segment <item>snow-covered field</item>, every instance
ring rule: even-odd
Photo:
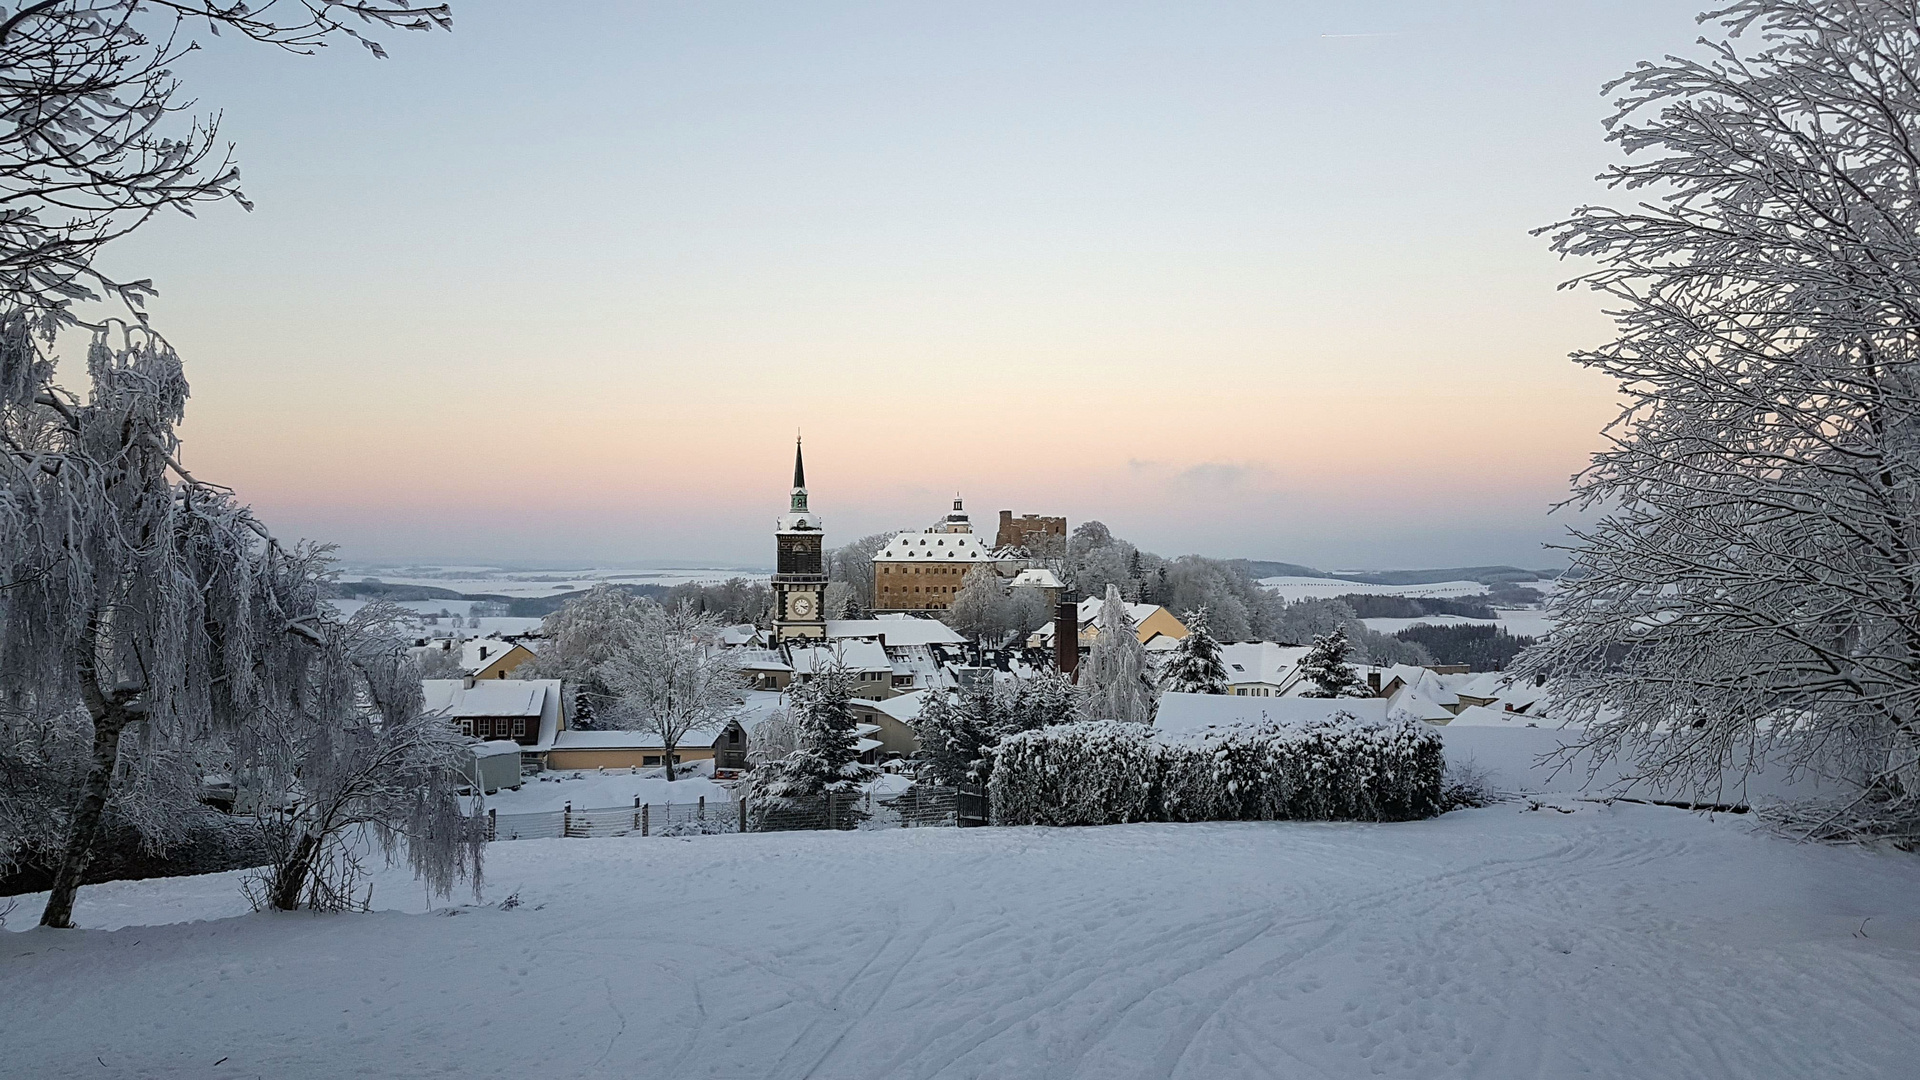
[[[590,588],[603,581],[626,584],[654,584],[668,586],[690,582],[715,584],[738,576],[753,579],[765,578],[769,571],[759,568],[695,567],[666,567],[635,570],[626,569],[586,568],[529,571],[480,566],[379,566],[357,565],[342,571],[345,580],[372,578],[391,584],[439,587],[467,594],[499,595],[514,598],[540,597]]]
[[[1350,594],[1446,598],[1479,596],[1489,592],[1487,585],[1474,581],[1458,581],[1416,585],[1381,585],[1338,579],[1281,576],[1260,579],[1258,583],[1287,601],[1328,598]]]
[[[1747,818],[1558,798],[1558,809],[1511,803],[1401,826],[1268,823],[737,835],[690,838],[520,841],[490,847],[486,905],[427,907],[403,874],[382,879],[373,915],[249,915],[230,874],[84,888],[75,931],[0,934],[0,1074],[25,1077],[1034,1077],[1803,1078],[1912,1076],[1920,1045],[1920,858],[1794,844],[1752,832]],[[12,925],[31,924],[34,898],[26,898]]]

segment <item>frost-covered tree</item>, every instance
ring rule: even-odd
[[[1346,658],[1351,649],[1344,627],[1336,626],[1332,631],[1315,638],[1309,652],[1300,662],[1303,678],[1311,686],[1301,694],[1305,697],[1316,698],[1369,697],[1366,685]]]
[[[851,604],[849,617],[865,617],[871,610],[875,594],[874,558],[898,532],[871,533],[829,552],[829,586],[836,582],[844,582],[848,588]]]
[[[853,588],[846,581],[830,581],[824,591],[822,603],[822,616],[831,619],[850,619],[858,617],[864,608],[856,598]]]
[[[1160,673],[1160,683],[1167,691],[1218,695],[1226,693],[1228,678],[1218,642],[1211,636],[1209,611],[1203,607],[1190,612],[1182,619],[1189,632],[1166,660]]]
[[[640,600],[639,617],[624,629],[595,673],[614,697],[605,719],[610,727],[649,732],[662,742],[667,780],[675,780],[674,753],[682,741],[695,733],[716,733],[742,714],[745,685],[736,653],[719,645],[719,622],[683,603],[669,612],[648,600]]]
[[[1079,668],[1081,716],[1090,720],[1115,720],[1134,723],[1151,723],[1157,704],[1157,689],[1152,676],[1150,663],[1118,585],[1110,583],[1095,623],[1097,630],[1089,655]]]
[[[1048,602],[1048,594],[1038,589],[1024,588],[1013,589],[1007,605],[1007,629],[1010,641],[1016,646],[1024,642],[1042,626],[1053,619],[1057,613],[1054,606]]]
[[[75,302],[107,298],[135,311],[156,291],[150,281],[111,278],[95,266],[100,250],[162,213],[231,200],[247,207],[235,161],[220,136],[218,115],[189,116],[195,103],[179,81],[176,65],[198,46],[191,36],[198,31],[270,44],[294,52],[309,52],[344,39],[359,41],[383,57],[381,46],[361,33],[366,27],[421,31],[452,26],[447,6],[305,0],[250,5],[212,0],[56,0],[15,4],[0,19],[0,202],[0,310],[17,312],[41,330],[72,323]]]
[[[1598,262],[1580,281],[1608,297],[1619,336],[1574,360],[1613,378],[1626,403],[1602,451],[1576,482],[1576,502],[1602,515],[1579,534],[1554,607],[1558,629],[1519,669],[1553,679],[1556,715],[1584,725],[1589,749],[1630,759],[1637,776],[1707,792],[1771,759],[1851,782],[1858,796],[1805,820],[1813,836],[1920,835],[1920,198],[1920,5],[1910,0],[1737,0],[1706,16],[1726,32],[1698,57],[1645,62],[1609,86],[1621,96],[1608,136],[1627,156],[1604,179],[1647,196],[1625,209],[1589,205],[1550,230],[1555,251]]]
[[[950,627],[988,647],[997,647],[1006,638],[1011,620],[1011,604],[997,572],[990,565],[979,565],[969,571],[943,618]]]
[[[919,744],[919,772],[922,779],[935,784],[953,786],[979,784],[987,770],[987,750],[998,738],[1001,732],[992,715],[982,715],[981,700],[963,701],[947,688],[937,687],[927,691],[914,725]],[[984,703],[990,710],[992,702],[990,697]]]
[[[1010,734],[1075,721],[1078,698],[1075,686],[1068,677],[1054,669],[1042,669],[1031,676],[1015,679],[986,681],[958,690],[936,689],[928,691],[915,725],[920,747],[921,776],[931,782],[950,786],[986,784],[992,772],[995,746]]]
[[[617,585],[601,582],[542,619],[543,643],[535,658],[515,671],[522,679],[561,679],[571,700],[575,720],[587,724],[597,724],[603,714],[613,707],[620,695],[606,680],[607,664],[627,642],[643,635],[645,625],[662,613],[659,605]]]
[[[354,905],[369,847],[391,864],[402,856],[433,893],[445,897],[462,878],[479,891],[486,834],[480,818],[466,814],[456,790],[464,783],[468,742],[447,719],[423,712],[420,676],[405,641],[411,614],[391,604],[375,602],[343,621],[325,613],[314,623],[323,639],[291,676],[285,693],[265,706],[235,733],[235,776],[253,796],[254,813],[264,819],[270,865],[258,884],[256,901],[278,909],[340,910]]]
[[[176,433],[188,389],[178,358],[139,313],[152,283],[108,277],[94,263],[103,247],[167,210],[242,198],[231,159],[220,157],[214,121],[183,118],[190,106],[172,67],[194,45],[187,32],[204,27],[303,52],[346,37],[369,42],[347,23],[419,30],[447,23],[446,10],[312,0],[259,6],[123,0],[23,3],[0,20],[0,294],[0,698],[2,761],[22,762],[81,735],[90,748],[66,807],[63,851],[42,923],[65,927],[110,804],[149,836],[167,826],[141,810],[147,792],[199,783],[192,771],[240,722],[277,703],[294,670],[324,643],[310,555],[284,550],[227,490],[197,479],[180,466]],[[78,325],[92,329],[84,397],[56,386],[51,348],[60,329]],[[82,324],[74,304],[110,300],[139,317],[138,328],[101,317]],[[51,724],[85,728],[41,740]]]
[[[96,334],[89,357],[90,393],[84,401],[52,387],[50,366],[17,316],[0,330],[0,560],[0,690],[13,710],[50,719],[86,716],[92,752],[74,801],[64,852],[43,923],[68,926],[73,896],[85,872],[107,806],[117,793],[151,780],[148,767],[178,759],[183,746],[230,730],[275,691],[274,675],[300,662],[300,642],[318,642],[319,593],[309,561],[280,550],[257,521],[222,489],[197,482],[178,465],[176,425],[184,408],[186,386],[176,354],[154,335],[138,329]],[[123,756],[123,734],[137,735]]]
[[[850,705],[856,684],[852,673],[836,661],[793,690],[791,706],[795,747],[785,758],[756,770],[754,794],[777,805],[798,805],[827,794],[849,794],[878,774],[875,768],[858,762],[858,725]]]

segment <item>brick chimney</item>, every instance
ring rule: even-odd
[[[1055,657],[1057,666],[1062,673],[1072,676],[1076,671],[1079,660],[1078,633],[1078,604],[1068,599],[1064,591],[1056,609],[1055,626]]]

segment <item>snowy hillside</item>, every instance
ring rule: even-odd
[[[43,1078],[420,1076],[599,1077],[1422,1077],[1894,1077],[1920,1059],[1920,860],[1795,844],[1751,833],[1747,819],[1561,799],[1558,809],[1508,804],[1400,826],[1267,823],[736,835],[678,840],[544,840],[492,845],[486,904],[428,912],[404,876],[383,877],[371,916],[248,915],[230,874],[85,888],[76,915],[84,930],[0,933],[0,1012],[8,1074]],[[31,924],[31,897],[9,925]]]

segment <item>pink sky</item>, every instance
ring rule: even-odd
[[[1685,5],[1570,3],[1548,11],[1487,1],[1448,7],[1391,2],[1338,12],[1321,5],[920,9],[650,6],[594,11],[594,33],[512,4],[463,4],[456,33],[395,43],[390,62],[338,54],[308,61],[219,46],[192,61],[196,89],[226,110],[258,212],[221,211],[152,228],[114,255],[161,284],[158,323],[184,353],[195,392],[186,433],[193,467],[241,490],[282,532],[337,541],[353,559],[765,563],[795,429],[805,429],[815,496],[836,539],[929,523],[958,489],[982,518],[1001,508],[1099,519],[1149,548],[1351,567],[1561,562],[1539,546],[1563,528],[1546,514],[1611,417],[1609,388],[1564,359],[1608,333],[1593,296],[1553,288],[1572,272],[1526,232],[1590,198],[1602,163],[1600,82],[1641,56],[1684,46],[1692,33]]]

